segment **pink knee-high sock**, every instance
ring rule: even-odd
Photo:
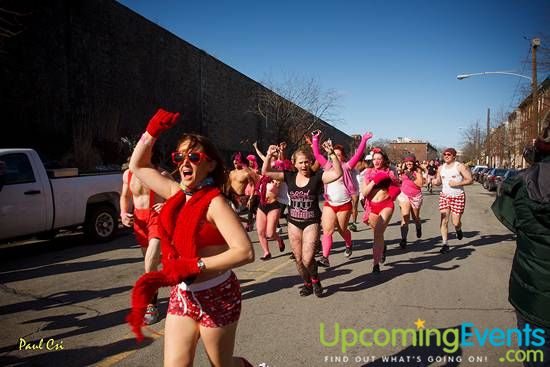
[[[322,237],[322,242],[323,256],[328,258],[332,247],[333,241],[332,234],[323,234]]]
[[[345,242],[345,246],[347,247],[351,247],[352,245],[352,238],[351,231],[350,231],[347,229],[346,228],[343,232],[342,236]]]

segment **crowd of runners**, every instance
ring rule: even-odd
[[[413,155],[407,155],[397,164],[392,164],[383,149],[376,147],[367,150],[367,143],[373,134],[365,133],[353,152],[323,136],[319,130],[305,135],[305,143],[289,156],[284,142],[263,147],[253,144],[256,155],[237,153],[232,156],[233,169],[226,170],[222,158],[213,143],[202,135],[186,134],[181,137],[171,159],[177,168],[173,175],[161,171],[152,161],[154,143],[159,135],[177,123],[180,115],[160,109],[150,121],[145,132],[135,148],[123,177],[123,194],[121,198],[121,216],[123,225],[132,226],[145,258],[145,272],[136,283],[132,295],[132,310],[127,319],[138,338],[142,338],[141,327],[158,321],[157,290],[161,287],[172,286],[165,329],[165,365],[192,364],[198,339],[202,339],[207,353],[213,365],[249,366],[244,358],[233,357],[235,334],[240,313],[241,297],[239,283],[231,269],[254,261],[254,250],[247,232],[256,231],[262,251],[260,260],[267,261],[273,257],[268,241],[276,241],[279,252],[285,252],[286,245],[281,235],[281,216],[286,219],[289,246],[299,275],[304,280],[298,295],[323,297],[323,292],[318,267],[329,267],[334,234],[338,233],[345,242],[345,257],[353,255],[353,232],[357,231],[358,205],[363,208],[362,222],[373,230],[373,260],[372,273],[379,274],[386,259],[385,231],[392,217],[397,201],[401,214],[401,248],[405,249],[409,242],[409,222],[414,222],[416,238],[422,237],[421,212],[424,186],[430,194],[433,186],[442,186],[439,201],[441,236],[440,253],[448,252],[448,223],[451,218],[458,240],[462,239],[461,217],[465,206],[464,186],[473,183],[468,167],[456,161],[457,152],[452,148],[444,149],[442,161],[418,162]],[[163,270],[157,271],[160,260]]]

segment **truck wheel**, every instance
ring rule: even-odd
[[[118,216],[116,211],[111,205],[98,205],[100,206],[95,206],[89,209],[85,225],[85,233],[91,240],[99,242],[107,242],[113,238],[118,228]]]

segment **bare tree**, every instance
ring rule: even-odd
[[[263,85],[258,87],[254,92],[256,100],[254,113],[258,115],[274,128],[276,136],[274,138],[278,141],[287,141],[291,147],[302,144],[304,134],[311,131],[322,127],[323,121],[332,124],[338,124],[340,120],[337,114],[340,95],[334,89],[324,90],[313,77],[308,79],[295,76],[288,76],[280,83],[276,83],[270,78],[262,82]]]
[[[483,163],[484,142],[486,141],[485,137],[486,137],[484,129],[481,130],[479,120],[475,124],[471,124],[468,128],[462,130],[462,143],[461,147],[463,160],[466,162]]]

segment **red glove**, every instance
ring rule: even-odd
[[[387,173],[385,172],[377,172],[373,178],[373,181],[375,185],[376,186],[385,181],[391,181],[391,179]]]
[[[367,132],[369,133],[365,133],[363,136],[363,139],[368,140],[373,137],[373,134],[371,132]]]
[[[175,113],[169,112],[161,108],[160,107],[155,114],[150,120],[146,129],[146,130],[152,137],[157,138],[160,134],[174,126],[177,122],[179,118],[180,114],[179,112]]]
[[[187,258],[169,259],[162,265],[166,266],[166,270],[167,276],[171,283],[179,283],[182,281],[192,282],[199,274],[200,270],[198,266],[199,257],[193,258]]]

